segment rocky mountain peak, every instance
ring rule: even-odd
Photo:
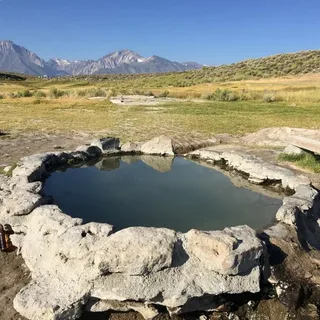
[[[110,53],[97,60],[79,60],[71,61],[60,58],[53,58],[46,62],[34,53],[21,46],[14,44],[11,40],[0,41],[0,70],[24,73],[36,75],[43,75],[54,76],[59,75],[106,74],[151,73],[183,71],[195,68],[174,62],[158,56],[153,56],[145,58],[134,51],[128,49],[124,49]]]
[[[14,44],[12,41],[8,40],[2,40],[4,41],[0,41],[0,50],[5,50],[12,49],[12,48]]]

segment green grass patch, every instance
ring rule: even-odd
[[[294,163],[297,166],[311,171],[316,173],[320,173],[320,159],[319,155],[318,157],[310,153],[306,153],[299,155],[293,155],[281,153],[279,156],[279,160],[282,161],[286,161]]]
[[[15,163],[10,167],[9,171],[5,172],[4,169],[6,168],[0,168],[0,174],[3,174],[9,177],[13,176],[12,175],[13,170],[17,167],[17,163]]]

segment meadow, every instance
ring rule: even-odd
[[[319,128],[320,124],[319,104],[320,100],[320,74],[272,79],[247,80],[219,83],[211,83],[186,87],[165,87],[159,88],[151,87],[124,89],[119,85],[125,85],[120,81],[118,86],[111,87],[109,83],[99,82],[72,81],[64,79],[45,80],[33,78],[22,81],[1,81],[0,89],[0,129],[10,132],[37,132],[57,133],[88,132],[92,133],[107,132],[121,137],[126,140],[130,139],[141,140],[161,134],[180,135],[192,134],[203,137],[209,137],[217,133],[243,134],[267,127],[283,126],[313,128]],[[183,98],[185,100],[170,102],[155,106],[133,106],[115,105],[108,101],[108,97],[117,94],[132,94],[130,93]],[[104,97],[104,99],[92,99],[92,97]],[[196,101],[192,98],[203,98]]]

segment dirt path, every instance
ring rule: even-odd
[[[0,280],[1,278],[0,287],[0,320],[15,320],[24,319],[14,310],[13,305],[13,299],[23,286],[24,287],[28,282],[29,280],[29,272],[23,261],[21,257],[17,256],[16,252],[6,253],[0,252]]]

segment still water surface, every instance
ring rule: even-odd
[[[106,158],[97,163],[78,168],[69,168],[62,172],[58,171],[51,174],[45,183],[44,190],[45,194],[53,197],[56,204],[67,214],[84,219],[84,222],[103,222],[111,224],[118,230],[131,226],[165,227],[185,232],[193,228],[205,230],[214,230],[237,225],[246,224],[256,229],[262,228],[272,223],[277,210],[281,205],[281,200],[277,198],[272,198],[232,184],[228,177],[213,168],[208,168],[180,157],[168,158],[149,156],[126,156],[121,157]]]

